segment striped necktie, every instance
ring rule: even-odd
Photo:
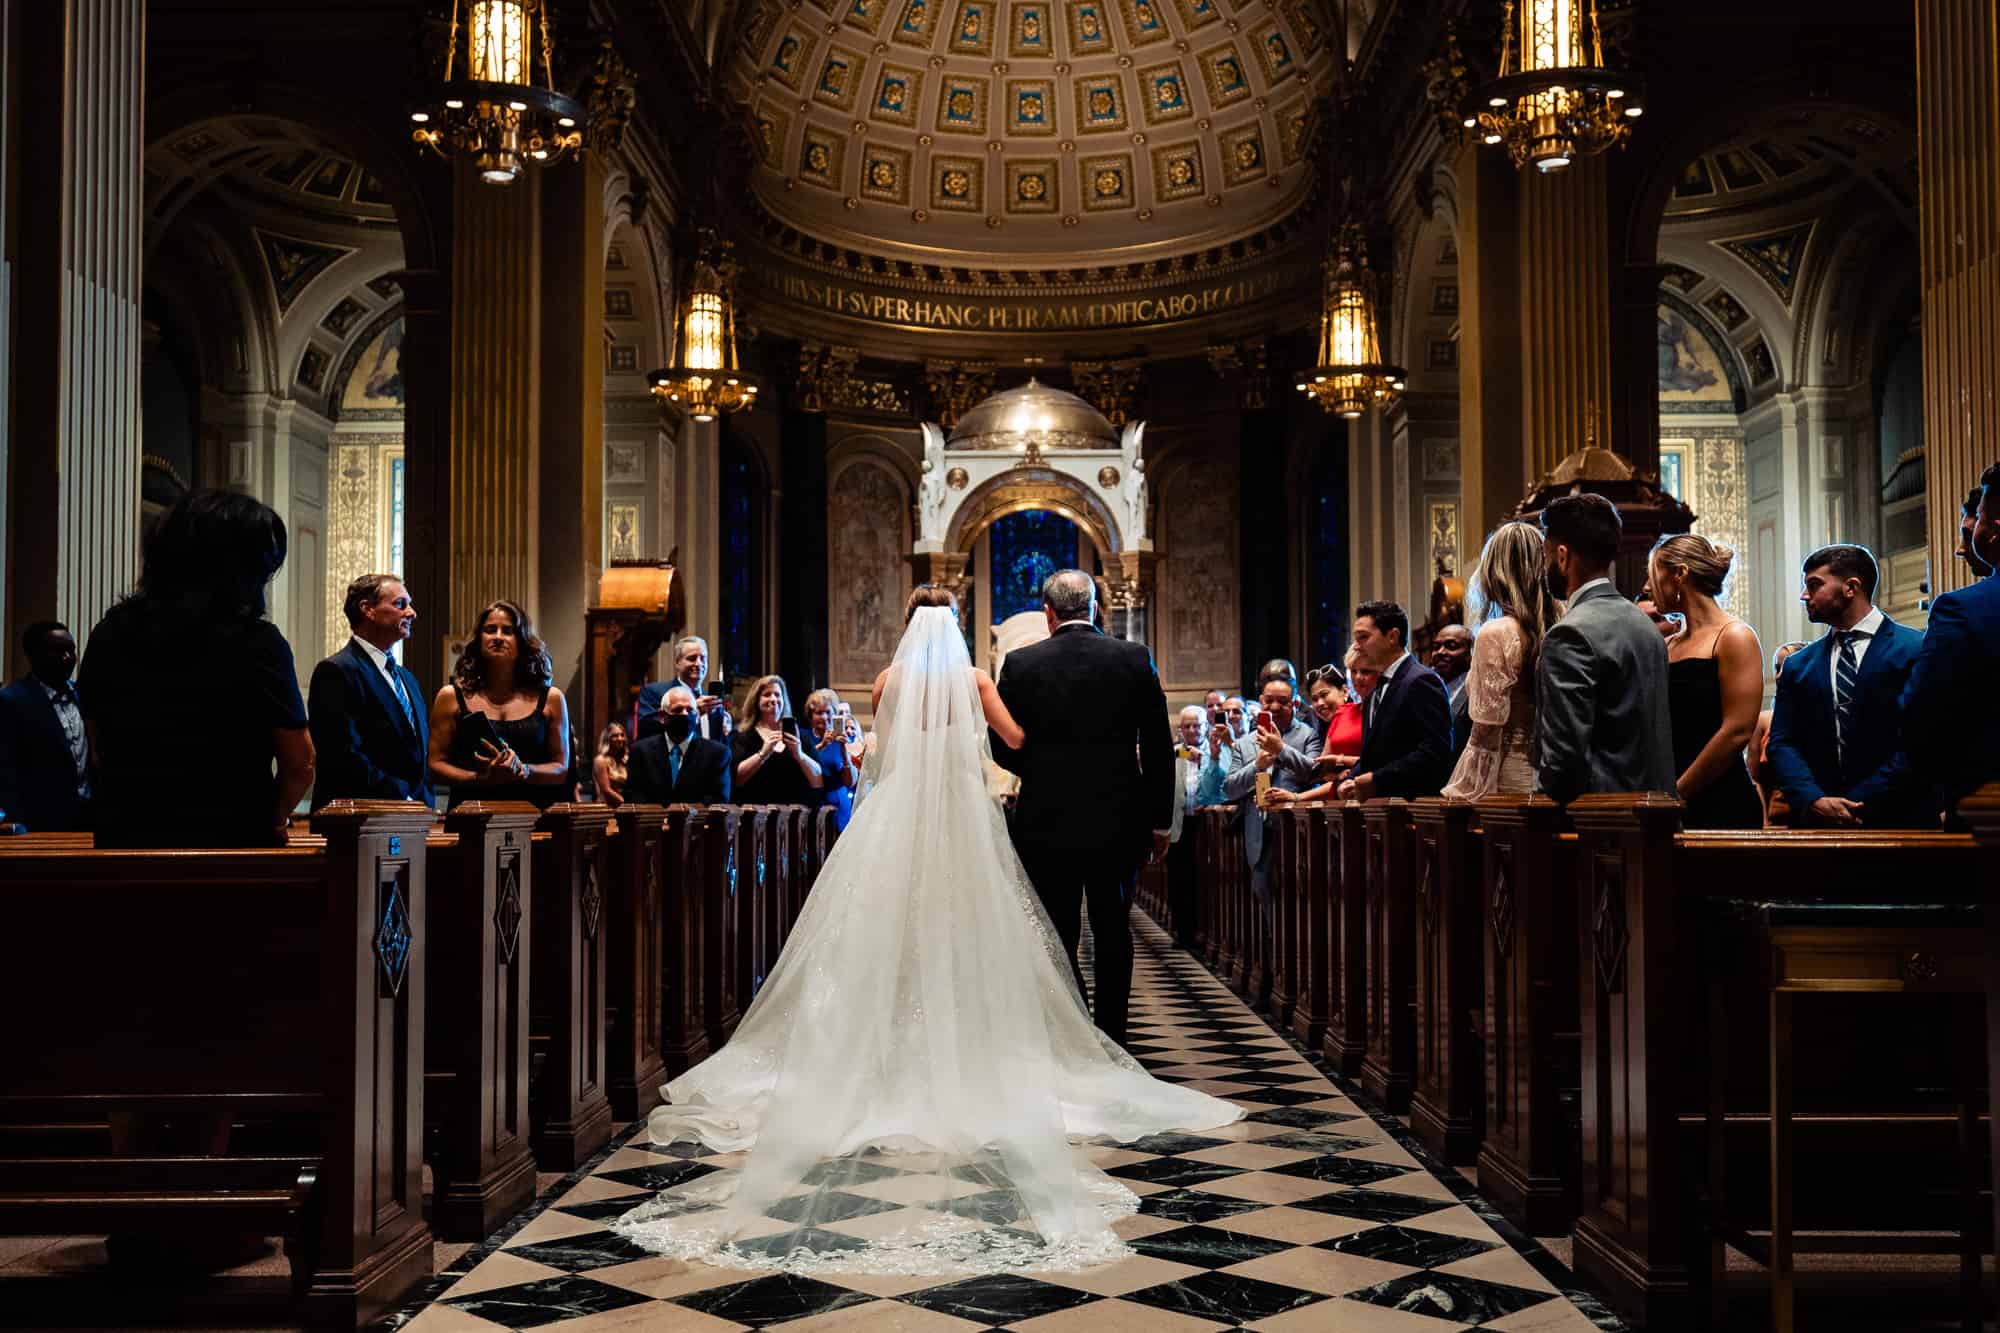
[[[1857,690],[1858,664],[1854,649],[1854,642],[1862,636],[1859,631],[1837,631],[1837,650],[1834,681],[1834,699],[1837,761],[1844,763],[1844,746]]]

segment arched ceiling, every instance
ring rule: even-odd
[[[922,263],[1046,264],[1077,256],[1135,261],[1210,246],[1251,234],[1298,206],[1310,186],[1309,109],[1334,74],[1333,27],[1317,0],[760,0],[748,13],[731,80],[755,117],[764,153],[753,184],[761,202],[782,221],[831,242]]]
[[[1779,116],[1772,125],[1696,156],[1683,167],[1666,210],[1666,223],[1774,206],[1845,183],[1851,177],[1865,182],[1893,211],[1913,217],[1916,199],[1915,144],[1907,134],[1857,113],[1834,108],[1795,108]]]

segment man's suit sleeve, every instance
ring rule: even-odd
[[[316,664],[309,684],[308,725],[315,752],[319,791],[375,797],[390,789],[404,795],[403,785],[375,766],[363,748],[355,721],[348,673],[336,662],[329,659]]]
[[[1248,758],[1244,757],[1240,748],[1232,748],[1229,752],[1235,764],[1223,780],[1222,789],[1224,797],[1231,801],[1239,801],[1250,795],[1255,785],[1256,768],[1254,750]],[[1241,748],[1242,742],[1236,741],[1233,746]]]
[[[1849,798],[1866,804],[1873,803],[1879,807],[1894,807],[1904,802],[1916,784],[1908,753],[1901,743],[1885,762],[1855,785],[1848,794]],[[1910,651],[1909,664],[1914,665],[1917,648],[1914,644]],[[1900,690],[1896,705],[1900,713]],[[1900,740],[1900,714],[1897,731]]]
[[[1968,677],[1969,665],[1976,660],[1961,597],[1946,595],[1933,602],[1925,635],[1902,698],[1903,747],[1914,771],[1926,785],[1944,785],[1956,771],[1968,720],[1961,707],[1965,701],[1976,698],[1981,684]]]
[[[1825,794],[1814,779],[1809,763],[1800,748],[1800,711],[1801,693],[1807,687],[1800,683],[1814,673],[1807,669],[1780,673],[1775,690],[1772,721],[1768,737],[1766,754],[1775,777],[1775,784],[1795,811],[1802,811]],[[1812,661],[1820,666],[1818,653],[1813,655]],[[1804,666],[1795,659],[1787,665]]]
[[[734,764],[731,748],[717,744],[720,751],[717,765],[719,793],[714,804],[728,804],[731,800]]]
[[[1559,623],[1545,635],[1537,666],[1538,783],[1541,791],[1560,802],[1568,802],[1588,787],[1590,737],[1593,731],[1596,706],[1596,657],[1580,631]]]
[[[1436,794],[1448,779],[1451,749],[1451,704],[1441,678],[1427,671],[1411,680],[1403,702],[1416,734],[1415,743],[1373,771],[1376,794],[1411,798]]]
[[[1176,770],[1173,742],[1166,720],[1166,703],[1163,688],[1149,653],[1140,646],[1134,660],[1143,674],[1142,686],[1132,693],[1139,710],[1137,730],[1141,763],[1150,821],[1149,828],[1155,831],[1170,830],[1173,818],[1173,792]]]
[[[1002,701],[1018,722],[1023,722],[1020,706],[1020,672],[1009,670],[1009,663],[1003,662],[1000,676],[994,683]],[[1003,769],[1020,777],[1024,771],[1024,753],[1008,746],[995,731],[989,728],[989,749],[994,762]]]

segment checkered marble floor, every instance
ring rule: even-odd
[[[1568,1273],[1484,1206],[1454,1172],[1425,1168],[1398,1121],[1370,1110],[1344,1080],[1332,1080],[1141,914],[1133,915],[1138,944],[1130,1048],[1156,1074],[1234,1101],[1249,1113],[1242,1122],[1200,1134],[1169,1134],[1092,1151],[1096,1161],[1142,1196],[1140,1212],[1117,1224],[1137,1255],[1087,1272],[965,1279],[760,1275],[655,1257],[606,1230],[609,1221],[657,1191],[730,1162],[684,1145],[654,1151],[636,1126],[591,1164],[549,1193],[539,1207],[460,1261],[386,1326],[427,1333],[494,1329],[717,1331],[780,1326],[794,1330],[935,1330],[996,1328],[1103,1333],[1230,1328],[1438,1333],[1471,1327],[1526,1333],[1584,1333],[1620,1327],[1589,1297],[1560,1291]],[[856,1189],[850,1229],[895,1208],[893,1181]]]

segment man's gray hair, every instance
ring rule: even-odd
[[[686,695],[692,705],[697,699],[696,693],[684,682],[677,681],[662,694],[661,705],[663,709],[668,699],[678,693]]]
[[[1207,711],[1205,706],[1191,704],[1184,707],[1178,715],[1179,720],[1185,721],[1190,714],[1194,715],[1205,731],[1207,724]]]
[[[1056,614],[1058,621],[1088,620],[1096,597],[1096,584],[1088,574],[1076,569],[1065,569],[1052,574],[1042,585],[1042,599],[1045,605]]]
[[[686,645],[693,643],[701,645],[704,656],[709,656],[709,646],[704,638],[698,635],[686,635],[677,641],[674,647],[674,656],[677,660]]]

